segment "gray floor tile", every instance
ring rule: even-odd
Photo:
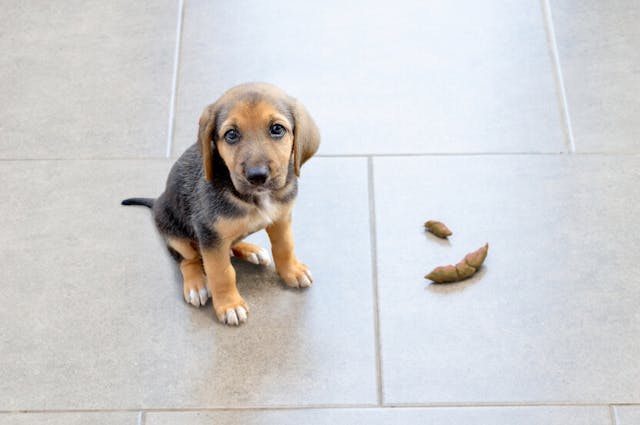
[[[631,405],[627,406],[614,406],[616,425],[636,425],[640,423],[640,405]]]
[[[634,402],[640,398],[640,318],[637,307],[640,296],[636,268],[640,235],[635,230],[640,210],[640,157],[577,155],[515,156],[484,156],[385,158],[374,161],[380,319],[384,397],[386,403],[565,402],[595,403]],[[450,285],[430,285],[422,276],[437,265],[454,263],[487,241],[491,244],[485,268],[468,281]],[[428,219],[440,219],[450,226],[454,234],[447,242],[423,233],[421,224]]]
[[[198,118],[204,107],[233,85],[255,80],[275,83],[303,101],[318,122],[323,135],[322,154],[458,152],[557,152],[566,150],[555,81],[546,39],[542,10],[539,2],[515,2],[496,0],[480,3],[469,0],[426,2],[414,0],[402,0],[391,5],[384,1],[328,2],[304,2],[292,7],[288,1],[265,2],[242,0],[219,7],[216,2],[188,1],[185,6],[176,117],[176,137],[173,154],[178,155],[195,140]]]
[[[565,83],[577,151],[604,152],[640,152],[640,101],[637,95],[640,91],[640,28],[640,3],[630,0],[603,2],[596,0],[551,0],[552,11],[559,52]]]
[[[154,230],[149,213],[144,208],[122,207],[118,201],[127,196],[154,196],[161,192],[171,162],[165,160],[93,161],[5,161],[0,168],[0,183],[11,202],[0,205],[3,226],[0,252],[6,260],[0,272],[0,294],[4,307],[0,311],[0,410],[232,407],[242,406],[344,403],[376,403],[376,380],[366,164],[364,159],[317,159],[311,161],[302,169],[301,191],[294,214],[294,229],[298,256],[311,267],[317,284],[305,292],[284,289],[272,271],[246,263],[237,265],[240,291],[252,308],[248,324],[238,328],[228,328],[215,322],[211,306],[198,310],[184,304],[177,272]]]
[[[386,409],[341,409],[262,411],[208,412],[181,412],[149,413],[146,417],[146,425],[170,425],[174,424],[199,425],[222,423],[227,424],[254,424],[295,425],[300,424],[317,425],[330,423],[335,425],[360,424],[380,425],[393,423],[414,424],[435,423],[445,425],[510,425],[514,424],[523,425],[611,425],[607,407],[485,407],[481,408],[418,408],[406,409],[402,408]]]
[[[69,413],[30,413],[0,414],[0,425],[84,425],[88,424],[95,425],[139,425],[138,420],[139,414],[135,412],[79,412],[77,413],[71,412]]]
[[[3,2],[0,39],[0,66],[3,70],[0,85],[3,101],[0,107],[0,158],[98,158],[163,156],[166,150],[178,7],[176,0],[164,0],[148,3],[125,1],[81,1],[49,2],[11,0]]]

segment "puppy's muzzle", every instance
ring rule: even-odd
[[[255,186],[259,186],[264,185],[267,181],[270,175],[269,168],[265,165],[256,165],[258,166],[247,167],[245,170],[245,177],[249,183]]]

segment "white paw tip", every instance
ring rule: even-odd
[[[247,318],[247,314],[246,310],[242,307],[238,307],[236,310],[237,316],[240,323],[242,323],[246,322]]]
[[[258,261],[259,259],[259,264],[265,265],[267,266],[271,264],[271,260],[267,251],[263,248],[261,248],[257,253]]]
[[[201,305],[205,305],[207,301],[208,297],[208,293],[207,289],[203,288],[199,290],[198,293],[200,299],[200,303]]]
[[[241,307],[239,307],[236,309],[236,313],[238,313],[238,320],[240,320],[240,323],[243,323],[247,321],[247,310]]]
[[[299,286],[304,288],[312,286],[311,285],[311,280],[306,276],[308,275],[302,275],[298,280]]]
[[[254,264],[259,264],[259,259],[256,253],[252,253],[247,257],[247,261],[248,261]]]
[[[189,299],[190,297],[189,303],[197,307],[198,306],[200,305],[199,297],[197,292],[196,291],[192,289],[189,293]]]
[[[242,307],[237,307],[234,309],[228,309],[225,314],[224,323],[230,325],[237,326],[242,323],[246,322],[247,318],[247,311]]]
[[[305,272],[304,272],[308,279],[312,282],[313,282],[313,278],[311,272],[309,270],[305,270]]]
[[[225,316],[225,323],[229,325],[233,325],[235,326],[239,325],[238,318],[234,309],[228,309]]]

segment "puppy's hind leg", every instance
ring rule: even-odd
[[[257,245],[251,243],[245,242],[238,242],[232,246],[231,250],[234,256],[241,259],[248,261],[252,263],[266,266],[272,263],[267,250]]]
[[[169,246],[183,257],[179,261],[180,268],[183,278],[183,294],[186,302],[197,307],[205,305],[208,299],[208,292],[206,286],[206,281],[203,268],[202,261],[199,251],[195,248],[191,241],[185,239],[169,238],[168,241]]]

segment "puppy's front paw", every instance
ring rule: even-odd
[[[306,265],[296,260],[290,264],[280,267],[277,271],[280,276],[288,286],[298,288],[305,288],[311,286],[313,281],[311,273]]]
[[[242,298],[238,296],[238,300],[223,302],[217,302],[214,298],[214,310],[219,321],[230,326],[237,326],[242,323],[246,322],[249,309],[247,304]]]
[[[237,326],[242,323],[246,322],[247,318],[247,311],[243,307],[239,306],[239,307],[227,309],[224,315],[223,323],[232,326]]]

